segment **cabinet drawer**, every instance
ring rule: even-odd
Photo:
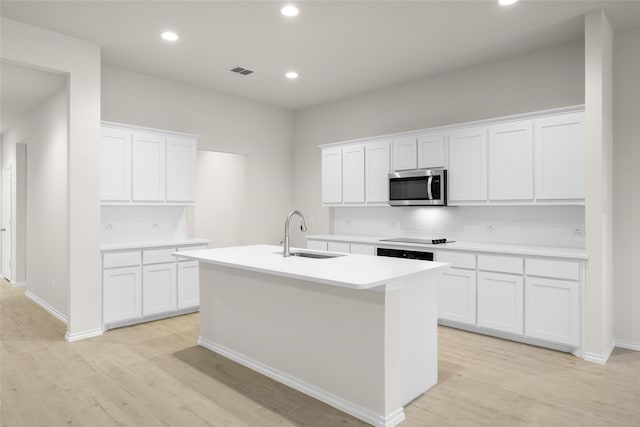
[[[130,251],[128,252],[119,252],[107,253],[103,254],[103,268],[108,268],[123,267],[141,265],[141,251]]]
[[[358,244],[352,243],[350,246],[350,253],[354,254],[371,255],[375,255],[376,253],[376,247],[372,245],[362,244]]]
[[[341,242],[333,242],[329,241],[327,245],[327,250],[329,251],[336,252],[349,253],[350,251],[350,245],[349,243]]]
[[[326,251],[328,246],[327,245],[327,241],[313,240],[307,240],[307,249],[316,250],[322,250]]]
[[[478,255],[478,267],[480,270],[501,272],[515,274],[523,274],[523,258],[521,257],[490,255]]]
[[[143,263],[146,264],[164,263],[169,262],[176,262],[176,257],[172,256],[171,253],[176,252],[176,248],[164,248],[166,249],[161,249],[145,250],[143,253]]]
[[[526,274],[528,275],[567,279],[572,280],[579,280],[580,272],[580,263],[577,261],[553,260],[546,259],[526,258]]]
[[[475,254],[470,253],[454,252],[450,252],[437,252],[436,257],[436,261],[450,263],[453,267],[471,269],[476,269],[476,258]]]
[[[180,247],[176,250],[179,252],[183,251],[200,250],[208,249],[208,245],[205,244],[203,245],[188,246]]]

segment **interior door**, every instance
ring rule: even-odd
[[[2,198],[2,274],[7,280],[11,281],[12,272],[11,271],[11,263],[12,255],[11,240],[12,202],[12,172],[11,167],[3,169]]]

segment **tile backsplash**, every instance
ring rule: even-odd
[[[140,241],[151,241],[180,240],[188,238],[188,208],[183,206],[102,206],[101,234],[103,243],[110,243]]]
[[[468,207],[354,207],[334,208],[333,232],[337,234],[368,235],[391,237],[409,236],[418,237],[444,237],[453,240],[486,243],[519,244],[558,247],[585,248],[584,226],[585,222],[584,206],[470,206]]]

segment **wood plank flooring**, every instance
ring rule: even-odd
[[[63,341],[66,327],[25,297],[24,292],[2,281],[0,285],[0,319],[1,341],[0,366],[1,426],[333,426],[365,426],[363,422],[196,345],[199,317],[195,314],[109,331],[104,336],[73,343]],[[640,352],[616,349],[605,367],[589,363],[567,354],[441,327],[439,333],[439,384],[404,408],[408,419],[401,426],[640,426]]]

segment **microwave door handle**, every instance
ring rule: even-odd
[[[433,200],[432,190],[432,186],[433,176],[429,176],[427,180],[427,192],[428,200]]]

